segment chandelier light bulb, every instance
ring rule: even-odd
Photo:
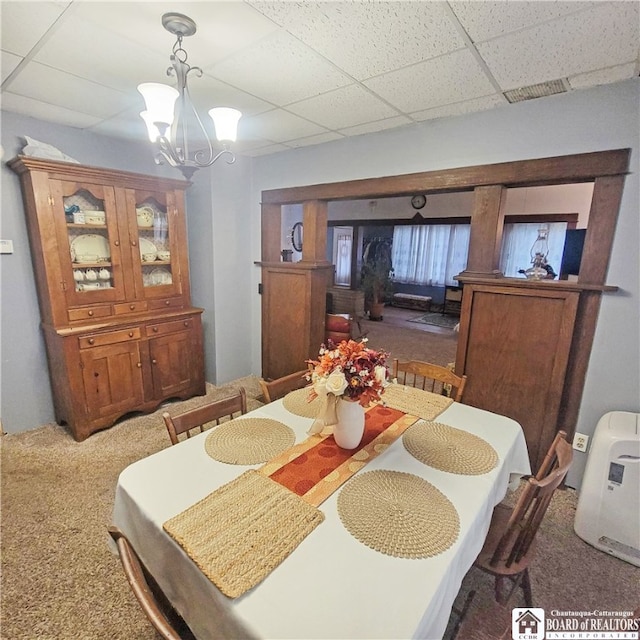
[[[218,141],[223,142],[235,142],[237,138],[237,128],[239,120],[241,116],[241,112],[235,109],[226,107],[217,107],[209,110],[208,112],[214,123],[215,130]]]
[[[158,137],[164,134],[155,123],[161,123],[165,125],[164,130],[168,129],[173,124],[175,103],[180,93],[171,86],[159,83],[143,83],[138,86],[138,90],[144,98],[146,107],[146,111],[141,112],[140,115],[146,124],[151,142],[157,141]]]

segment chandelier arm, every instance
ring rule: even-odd
[[[173,146],[168,138],[164,136],[160,136],[157,141],[160,148],[156,157],[163,156],[171,166],[175,167],[183,163],[183,159]]]
[[[203,163],[199,162],[196,158],[196,164],[200,167],[206,167],[210,166],[214,163],[221,157],[224,155],[228,155],[231,157],[226,160],[227,164],[235,164],[236,159],[234,154],[229,148],[225,147],[214,156],[212,152],[210,159]],[[200,152],[196,153],[196,157],[200,153],[204,152],[204,150],[200,150]]]

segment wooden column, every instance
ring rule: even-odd
[[[277,204],[269,204],[262,203],[261,208],[261,222],[262,226],[261,243],[261,260],[264,262],[275,262],[280,260],[281,230],[281,205]]]
[[[312,200],[303,202],[303,226],[304,232],[302,258],[302,262],[326,263],[327,213],[327,202],[320,200]]]
[[[467,276],[502,277],[503,274],[498,270],[502,239],[506,190],[503,186],[499,185],[476,187],[474,191],[475,196],[473,214],[472,212],[469,251],[467,265],[463,275]]]
[[[624,175],[596,178],[594,186],[582,261],[577,282],[582,285],[604,285],[607,273],[624,182]],[[581,295],[578,316],[574,332],[574,339],[571,356],[567,372],[562,405],[557,427],[572,434],[576,425],[583,394],[584,385],[603,292],[596,290],[586,291]]]

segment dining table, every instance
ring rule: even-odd
[[[142,459],[122,470],[117,483],[112,521],[126,535],[144,565],[199,640],[234,638],[291,639],[442,639],[457,595],[486,538],[494,508],[531,468],[522,427],[510,418],[400,385],[391,385],[382,397],[384,402],[367,409],[364,442],[354,451],[341,450],[334,442],[330,427],[319,434],[308,435],[315,416],[305,388]]]

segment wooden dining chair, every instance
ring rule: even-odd
[[[164,640],[196,640],[194,636],[184,621],[175,610],[145,569],[135,551],[122,531],[114,526],[109,526],[108,531],[116,545],[125,575],[130,586],[143,611],[153,626]]]
[[[198,428],[200,433],[205,430],[205,426],[213,422],[218,426],[221,419],[227,417],[231,420],[235,413],[247,414],[247,403],[245,390],[241,387],[238,394],[219,400],[172,417],[168,412],[162,414],[172,445],[179,444],[178,436],[185,433],[187,438],[191,437],[191,431]]]
[[[566,439],[566,432],[559,431],[553,441],[537,475],[528,479],[514,507],[510,508],[502,504],[497,505],[494,510],[488,534],[482,549],[474,563],[476,567],[495,577],[495,600],[504,606],[510,599],[516,589],[521,586],[527,607],[532,607],[532,594],[528,568],[534,556],[535,550],[535,537],[554,493],[565,477],[573,460],[573,449]],[[503,587],[506,580],[511,581],[512,586],[507,595],[503,595]]]
[[[394,358],[392,379],[397,379],[398,383],[419,388],[451,397],[457,402],[461,402],[466,382],[466,375],[458,376],[449,368],[421,361],[409,361],[403,362]]]
[[[283,397],[288,393],[297,389],[307,386],[310,382],[305,378],[309,373],[308,368],[282,377],[277,379],[268,381],[263,379],[259,381],[266,404],[272,402]]]

